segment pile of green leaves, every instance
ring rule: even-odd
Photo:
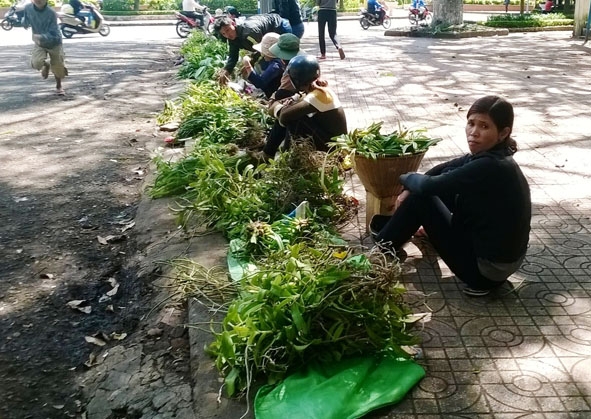
[[[489,16],[484,25],[491,27],[513,28],[528,27],[539,27],[562,26],[568,26],[573,25],[573,18],[567,18],[563,13],[552,13],[550,14],[509,14]]]
[[[364,129],[356,129],[348,134],[344,134],[334,138],[331,145],[339,149],[354,155],[356,154],[369,158],[402,156],[416,154],[426,152],[429,147],[438,143],[440,139],[428,137],[424,134],[425,130],[403,130],[399,126],[399,129],[389,134],[381,134],[380,132],[383,122],[375,123]]]
[[[153,185],[149,192],[152,198],[160,198],[174,196],[180,196],[186,199],[190,199],[190,190],[189,185],[197,179],[197,173],[206,168],[210,161],[210,157],[212,153],[218,157],[220,162],[228,169],[236,167],[245,167],[247,162],[239,153],[238,147],[233,144],[212,144],[212,145],[196,148],[192,153],[181,160],[175,162],[171,161],[166,161],[159,157],[154,160],[157,168],[157,175]]]
[[[185,188],[185,200],[179,203],[176,210],[181,224],[186,226],[190,223],[194,225],[214,227],[231,239],[240,236],[251,221],[273,222],[293,210],[296,205],[303,201],[308,201],[318,217],[326,222],[335,222],[345,216],[350,203],[343,195],[343,180],[336,165],[323,166],[324,162],[317,159],[318,152],[306,152],[296,146],[292,151],[283,153],[267,164],[253,165],[249,158],[244,155],[236,160],[234,165],[230,167],[227,155],[219,147],[195,148],[192,156],[199,161],[194,172],[190,175],[191,181]],[[170,184],[180,190],[180,181],[174,180],[174,176],[168,176]],[[157,177],[156,184],[163,188],[162,184]],[[180,169],[174,174],[179,176]]]
[[[198,139],[201,146],[217,143],[234,143],[241,147],[249,147],[263,144],[266,137],[266,133],[272,122],[271,118],[260,104],[251,98],[241,96],[231,88],[221,87],[213,81],[203,81],[205,82],[188,84],[185,92],[175,101],[167,101],[164,109],[158,118],[158,123],[161,124],[173,121],[181,121],[176,135],[176,139],[193,138]]]
[[[183,56],[184,60],[178,72],[178,78],[193,79],[197,81],[212,80],[215,73],[224,66],[228,53],[228,48],[227,44],[207,35],[202,31],[193,31],[180,48],[180,54]]]
[[[302,366],[312,359],[329,362],[353,355],[389,352],[401,356],[407,356],[400,346],[416,344],[417,340],[410,332],[410,310],[403,302],[404,289],[396,280],[399,274],[399,264],[381,264],[382,258],[372,260],[365,255],[350,256],[346,248],[336,247],[325,234],[311,234],[308,240],[284,240],[284,246],[274,251],[269,248],[264,262],[256,272],[243,277],[240,283],[238,296],[229,306],[220,330],[214,331],[216,340],[207,348],[225,379],[226,389],[229,395],[234,395],[249,387],[254,378],[265,376],[271,384],[281,379],[285,374]],[[268,229],[270,243],[283,233],[274,226]]]

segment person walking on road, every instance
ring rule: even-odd
[[[47,0],[32,0],[32,3],[27,5],[24,10],[25,22],[25,27],[32,27],[32,39],[35,44],[31,54],[31,67],[41,71],[42,78],[47,80],[50,69],[54,75],[56,82],[56,93],[62,96],[66,94],[62,86],[62,81],[68,73],[65,64],[64,54],[62,44],[62,39],[57,22],[57,16],[54,10],[47,5]],[[49,62],[46,60],[49,55]]]
[[[345,59],[345,54],[343,49],[338,42],[336,33],[337,29],[337,0],[316,0],[316,3],[319,8],[318,13],[318,30],[320,53],[318,59],[326,59],[325,28],[328,24],[328,33],[330,38],[337,50],[341,59]]]

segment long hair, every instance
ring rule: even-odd
[[[469,109],[467,114],[467,118],[476,113],[488,115],[491,119],[499,131],[507,127],[509,127],[511,131],[508,137],[504,141],[506,147],[510,150],[512,154],[516,152],[518,148],[515,140],[511,136],[512,130],[513,128],[514,116],[513,106],[506,100],[497,96],[489,95],[476,100]]]

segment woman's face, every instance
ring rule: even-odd
[[[465,130],[469,148],[471,153],[474,154],[489,150],[502,141],[510,134],[510,128],[507,127],[500,131],[499,131],[489,115],[480,113],[474,113],[469,116]]]

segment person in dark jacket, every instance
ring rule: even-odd
[[[288,20],[292,29],[292,33],[301,39],[303,36],[305,27],[302,19],[301,10],[300,6],[297,0],[273,0],[273,12],[278,13],[282,17]]]
[[[61,83],[67,74],[67,70],[65,66],[64,54],[62,46],[62,39],[57,22],[57,15],[47,4],[47,0],[33,0],[33,3],[27,5],[24,10],[25,22],[25,27],[31,27],[34,44],[31,56],[31,66],[37,70],[41,70],[42,79],[47,79],[50,69],[54,75],[56,82],[56,93],[63,96],[65,93]],[[47,60],[49,55],[49,63]]]
[[[406,189],[397,197],[395,213],[391,216],[374,216],[387,222],[381,229],[371,231],[377,241],[399,249],[421,225],[430,241],[442,259],[456,276],[465,283],[464,293],[470,296],[483,296],[502,284],[517,270],[524,260],[529,239],[531,212],[531,201],[528,183],[512,156],[517,150],[516,142],[511,138],[514,116],[512,104],[496,96],[486,96],[475,101],[467,113],[466,133],[470,154],[439,164],[424,174],[408,173],[401,176],[400,180]],[[380,224],[372,218],[372,226]]]
[[[233,20],[228,17],[222,17],[217,19],[214,25],[214,32],[227,40],[229,45],[229,56],[223,69],[217,75],[219,83],[226,84],[238,61],[240,49],[245,49],[252,52],[255,52],[253,45],[260,43],[265,34],[271,32],[275,32],[279,34],[292,32],[288,21],[275,13],[270,13],[248,17],[244,22],[236,24]]]

